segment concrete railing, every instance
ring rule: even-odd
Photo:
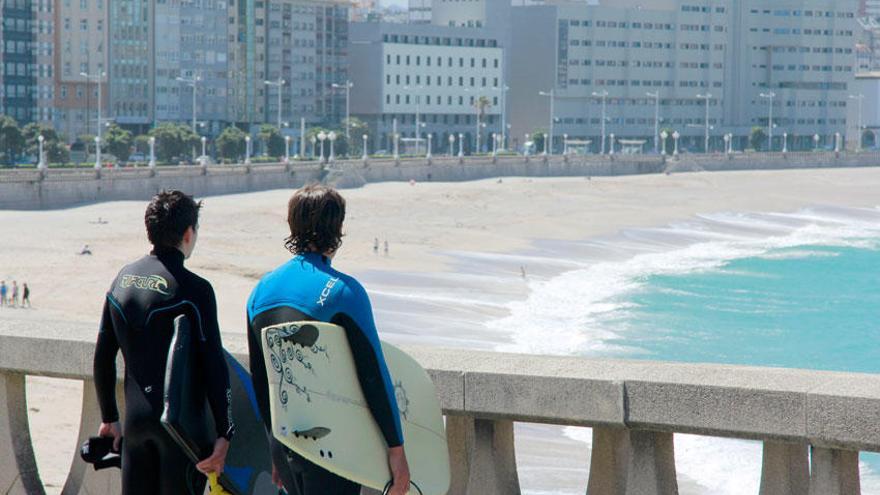
[[[805,152],[787,153],[688,154],[671,157],[652,155],[623,155],[485,156],[390,159],[340,160],[323,164],[313,161],[244,165],[172,166],[152,168],[15,170],[0,169],[0,209],[33,209],[58,208],[93,202],[121,200],[146,200],[161,188],[178,188],[199,196],[205,196],[298,187],[313,181],[322,181],[340,187],[359,187],[368,183],[388,181],[438,181],[451,182],[510,176],[551,177],[578,176],[605,176],[702,171],[878,166],[880,162],[880,153],[851,153]]]
[[[593,427],[593,445],[590,459],[587,492],[591,495],[670,495],[678,493],[673,443],[675,432],[764,441],[760,495],[850,495],[860,493],[858,451],[880,451],[880,376],[768,368],[551,357],[418,347],[405,347],[429,372],[436,385],[446,419],[453,474],[451,495],[515,495],[520,493],[514,447],[514,421]],[[40,325],[0,323],[0,450],[0,494],[44,494],[29,435],[25,376],[34,375],[84,380],[79,442],[95,432],[99,417],[92,380],[93,344],[89,338],[59,338],[60,334],[94,334],[81,328],[71,333],[69,324]],[[118,494],[118,475],[91,471],[77,458],[72,460],[63,494]],[[223,335],[228,349],[241,351],[245,345],[243,336]]]

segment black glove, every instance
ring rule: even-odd
[[[121,468],[121,456],[119,452],[113,450],[113,443],[114,439],[111,437],[90,437],[87,441],[82,444],[80,451],[81,458],[87,463],[92,464],[96,471],[106,468],[114,467]]]

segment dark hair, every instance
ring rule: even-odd
[[[285,239],[285,246],[291,253],[298,254],[309,252],[327,253],[337,250],[342,242],[342,226],[345,215],[345,201],[335,189],[319,184],[312,184],[296,191],[288,202],[288,222],[290,229],[290,236]]]
[[[163,190],[153,197],[146,209],[145,216],[145,224],[149,241],[156,247],[176,248],[181,244],[184,234],[189,227],[197,230],[198,224],[198,216],[202,203],[194,201],[192,197],[178,190]]]

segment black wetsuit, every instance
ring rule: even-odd
[[[159,420],[163,411],[163,395],[166,363],[170,342],[173,336],[173,319],[180,314],[187,315],[194,327],[197,338],[196,353],[209,404],[217,426],[217,435],[229,438],[233,430],[231,415],[231,389],[218,326],[215,296],[211,284],[184,268],[184,256],[178,249],[159,249],[122,269],[107,294],[94,359],[94,378],[103,421],[108,423],[120,420],[115,396],[116,384],[116,352],[121,349],[125,362],[125,415],[123,427],[122,484],[124,495],[185,495],[191,493],[201,495],[204,489],[205,479],[162,427]]]
[[[248,338],[251,372],[258,404],[270,438],[273,460],[286,489],[290,495],[356,495],[360,493],[360,486],[323,469],[289,450],[271,436],[271,422],[268,391],[268,382],[260,338],[261,330],[270,325],[292,321],[315,320],[336,323],[344,328],[351,348],[361,387],[368,405],[389,447],[395,447],[404,444],[398,406],[377,333],[368,296],[365,290],[355,279],[332,268],[329,259],[318,254],[309,253],[297,256],[264,277],[254,289],[248,303]]]

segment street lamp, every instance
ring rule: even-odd
[[[773,126],[772,122],[773,106],[773,100],[777,95],[773,92],[766,93],[760,93],[759,97],[763,98],[768,99],[769,103],[768,108],[768,152],[772,152],[772,146]]]
[[[728,154],[732,153],[731,152],[730,146],[731,140],[731,135],[729,134],[724,134],[723,138],[725,145],[725,152]]]
[[[490,133],[490,139],[491,137],[493,143],[492,148],[492,157],[496,157],[497,155],[497,142],[498,136],[494,133]]]
[[[614,150],[615,142],[615,135],[616,134],[612,133],[608,136],[610,137],[610,141],[609,145],[610,149],[609,155],[614,155],[615,149]]]
[[[365,162],[368,158],[368,135],[363,133],[362,138],[362,158]]]
[[[332,83],[332,87],[336,89],[345,89],[346,93],[346,121],[345,128],[346,142],[350,142],[350,129],[351,125],[350,118],[350,92],[353,87],[353,83],[349,80],[345,80],[347,81],[343,84]]]
[[[398,133],[394,133],[393,136],[393,156],[395,160],[399,159],[399,142],[400,134]]]
[[[207,164],[206,147],[207,139],[204,135],[201,138],[202,149],[201,158],[202,166],[206,166]]]
[[[455,136],[453,132],[452,134],[450,134],[448,138],[449,146],[449,155],[450,157],[454,156],[454,146]]]
[[[459,133],[458,137],[459,141],[459,150],[458,155],[461,159],[464,155],[463,145],[464,141],[464,137],[463,133]]]
[[[98,138],[102,136],[102,83],[103,78],[106,77],[106,72],[101,71],[101,72],[91,75],[85,72],[81,72],[80,75],[85,78],[90,82],[93,78],[97,81],[98,96],[97,134]]]
[[[427,137],[427,145],[426,158],[431,158],[432,152],[431,153],[432,143],[432,134],[428,132]]]
[[[155,151],[155,147],[156,139],[154,136],[150,136],[148,141],[150,149],[150,158],[148,164],[149,168],[155,168],[156,166]]]
[[[601,135],[600,154],[605,154],[606,126],[606,103],[607,97],[609,93],[605,90],[604,90],[600,92],[593,92],[592,95],[595,98],[601,98],[602,103],[601,110]]]
[[[659,90],[653,93],[649,92],[644,93],[648,96],[655,99],[655,106],[654,129],[654,153],[656,154],[658,151],[659,124],[659,111],[660,95]]]
[[[328,136],[327,135],[324,131],[320,131],[317,137],[320,143],[320,162],[323,163],[324,161],[324,148],[323,144],[325,140],[326,140]]]
[[[285,153],[284,162],[285,164],[289,163],[290,159],[289,153],[290,149],[290,146],[291,136],[288,135],[284,137],[285,143]]]
[[[278,129],[280,133],[282,129],[282,88],[286,82],[283,78],[280,77],[275,81],[264,80],[264,84],[267,86],[273,86],[277,87],[278,97],[278,102],[277,123]]]
[[[710,127],[709,124],[709,104],[712,97],[712,93],[707,93],[704,95],[698,93],[697,98],[705,99],[705,145],[704,149],[705,153],[710,153],[709,144],[709,139],[710,141],[709,132]]]
[[[820,137],[818,134],[814,134],[813,136],[814,146],[814,150],[818,152],[819,150],[819,145]]]
[[[549,136],[552,145],[553,134],[554,136],[555,112],[555,88],[548,91],[540,91],[538,95],[549,97],[550,103],[550,113]],[[548,149],[547,136],[545,133],[544,154],[548,154]],[[550,152],[552,155],[552,150]]]
[[[333,131],[332,131],[328,134],[327,138],[328,137],[330,141],[330,150],[329,161],[331,162],[335,161],[335,152],[334,148],[335,148],[334,144],[336,139],[337,139],[337,134]]]
[[[47,165],[44,153],[44,144],[45,138],[41,133],[38,137],[39,149],[39,154],[38,169],[46,169]]]
[[[568,155],[568,134],[564,132],[563,137],[563,155],[566,156]]]
[[[506,147],[507,134],[511,126],[507,124],[506,115],[506,93],[509,91],[510,87],[503,83],[500,88],[494,88],[501,92],[501,122],[500,149],[504,150]]]
[[[477,127],[476,139],[475,143],[476,143],[474,154],[474,155],[478,155],[480,152],[480,146],[481,130],[486,128],[486,124],[484,123],[479,123]]]
[[[784,132],[783,135],[783,142],[782,153],[787,153],[787,132]]]
[[[526,133],[524,137],[525,137],[523,151],[523,156],[529,156],[529,142],[530,134]]]
[[[192,87],[192,128],[193,132],[197,132],[196,108],[197,106],[197,90],[198,84],[201,80],[200,76],[196,76],[192,78],[177,77],[176,80],[189,86]]]
[[[246,153],[245,162],[243,162],[247,165],[251,163],[250,157],[251,155],[251,139],[250,135],[246,135],[245,137],[246,145]]]
[[[544,148],[543,153],[545,156],[548,155],[548,147],[549,143],[548,134],[544,133],[546,134],[543,134],[544,142]]]
[[[679,142],[680,134],[678,131],[674,131],[672,135],[674,141],[674,145],[673,156],[677,156],[679,153]]]
[[[101,139],[100,135],[95,137],[96,151],[96,161],[94,167],[96,169],[101,169],[102,166],[101,161]]]
[[[666,154],[666,141],[669,135],[665,130],[660,132],[661,143],[662,149],[661,154],[665,156]]]
[[[839,153],[840,149],[841,134],[837,131],[835,134],[835,153]]]
[[[310,139],[312,146],[312,159],[317,158],[317,138],[314,134]]]
[[[849,99],[858,100],[858,122],[857,143],[856,152],[861,151],[862,147],[862,130],[863,126],[862,119],[862,105],[864,97],[864,94],[859,93],[858,95],[849,95],[848,97]]]
[[[415,111],[415,119],[414,123],[415,133],[414,137],[416,138],[415,143],[416,148],[415,153],[418,154],[420,149],[419,139],[420,131],[420,123],[421,118],[420,113],[420,95],[418,91],[419,90],[423,89],[423,86],[409,87],[411,86],[404,86],[404,90],[416,92],[415,96],[414,94],[416,108]]]

